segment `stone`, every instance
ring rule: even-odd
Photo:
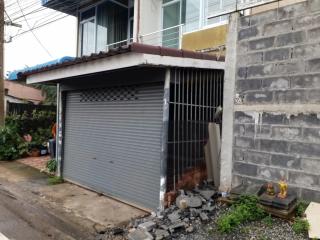
[[[124,233],[124,230],[121,228],[115,227],[117,228],[114,228],[112,231],[114,236],[115,235],[119,235]]]
[[[195,229],[194,228],[193,226],[188,226],[190,227],[186,228],[186,232],[189,233],[193,233]]]
[[[185,200],[188,207],[195,208],[201,207],[202,205],[202,199],[198,196],[191,196],[179,195],[181,196],[177,197],[176,202],[177,207],[182,208],[181,204],[180,206],[181,200]]]
[[[202,222],[207,222],[209,219],[209,217],[207,216],[208,215],[203,212],[200,213],[200,218]]]
[[[204,198],[207,200],[209,200],[214,196],[215,192],[214,190],[198,190],[199,194]]]
[[[146,222],[139,224],[138,228],[149,232],[150,231],[154,228],[155,228],[156,224],[156,223],[152,221],[147,221],[149,222]]]
[[[155,232],[155,239],[157,240],[161,240],[166,238],[170,236],[169,232],[166,230],[160,229],[156,229]]]
[[[169,220],[173,223],[179,221],[180,219],[180,215],[178,211],[176,211],[172,213],[167,216]]]
[[[154,239],[152,235],[150,233],[143,230],[137,229],[139,230],[136,230],[128,234],[128,240],[152,240]]]
[[[200,212],[200,210],[193,208],[191,208],[190,211],[190,213],[192,217],[196,217],[199,216]]]
[[[180,229],[185,228],[185,223],[181,222],[178,222],[170,226],[169,227],[169,231],[172,233],[177,230]]]

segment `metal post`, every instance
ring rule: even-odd
[[[56,123],[57,127],[56,142],[56,151],[57,171],[57,176],[61,177],[62,175],[62,160],[63,136],[63,102],[61,88],[60,84],[57,84],[57,114]]]
[[[160,205],[159,207],[160,211],[163,211],[165,206],[165,195],[167,188],[167,171],[168,149],[168,137],[169,125],[169,121],[170,89],[170,70],[169,67],[166,71],[164,88],[163,109],[163,121],[162,140],[160,166]]]
[[[3,72],[4,66],[4,0],[0,0],[0,34],[1,38],[0,45],[0,127],[4,125],[5,121],[5,110],[4,97],[5,97],[4,82]]]

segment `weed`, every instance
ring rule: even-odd
[[[52,159],[48,161],[46,165],[47,168],[50,173],[54,173],[55,172],[57,167],[57,163],[55,159]]]
[[[48,180],[48,184],[51,185],[55,185],[60,184],[64,182],[63,178],[55,176],[51,177],[49,177]]]
[[[308,202],[304,201],[299,201],[297,205],[296,212],[296,216],[299,217],[304,217],[305,210],[306,210],[309,204]]]
[[[254,196],[244,195],[246,196],[241,196],[233,206],[230,212],[227,213],[223,215],[219,218],[217,222],[218,230],[223,233],[228,233],[232,231],[242,223],[256,220],[261,219],[265,216],[265,212],[262,209],[258,207],[258,198]]]
[[[297,218],[293,224],[292,226],[293,230],[296,234],[300,234],[305,233],[308,231],[310,226],[308,221],[304,219],[298,218]]]
[[[270,227],[270,225],[271,227],[273,223],[273,219],[270,214],[268,215],[262,219],[262,222],[266,225]]]

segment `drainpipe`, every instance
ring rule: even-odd
[[[160,169],[160,203],[159,210],[163,212],[165,205],[165,197],[167,185],[167,171],[168,141],[169,119],[169,112],[170,90],[170,68],[166,68],[165,81],[164,88],[163,109],[163,116],[162,131],[161,148]]]
[[[140,32],[140,4],[141,4],[140,0],[137,0],[137,16],[138,14],[137,19],[137,27],[136,38],[136,42],[139,43],[140,41],[140,36],[139,38]]]

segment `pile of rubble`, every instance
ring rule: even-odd
[[[184,192],[182,189],[179,195],[176,199],[175,204],[169,207],[165,210],[163,212],[153,213],[149,216],[144,218],[134,220],[131,224],[128,236],[128,240],[158,240],[175,238],[182,234],[188,234],[193,232],[196,230],[195,226],[204,223],[209,222],[215,211],[216,206],[215,204],[215,200],[218,196],[217,192],[211,189],[195,189],[197,190]]]

